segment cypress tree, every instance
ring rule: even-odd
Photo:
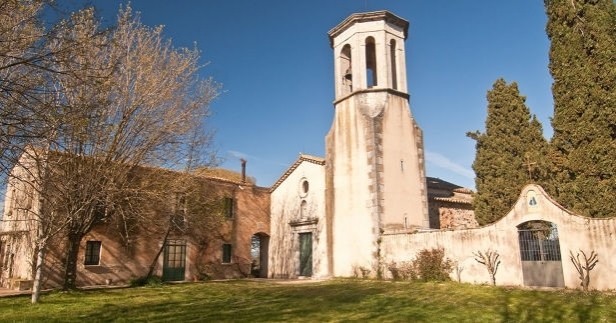
[[[507,84],[504,79],[498,79],[487,94],[488,103],[485,133],[475,132],[468,132],[468,136],[476,141],[476,156],[473,166],[476,176],[476,187],[477,191],[474,197],[475,217],[480,225],[488,224],[496,221],[507,214],[517,199],[523,186],[531,182],[541,181],[545,176],[546,169],[543,165],[543,156],[547,149],[547,143],[543,136],[542,127],[539,121],[530,112],[525,103],[525,97],[520,94],[516,83]]]
[[[616,216],[616,204],[613,200],[616,196],[616,150],[616,5],[613,0],[544,0],[548,19],[546,30],[551,43],[549,68],[554,81],[552,88],[554,100],[554,115],[552,121],[554,133],[551,143],[551,152],[555,174],[554,188],[550,193],[565,207],[579,214],[594,217]]]

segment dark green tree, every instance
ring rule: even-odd
[[[520,94],[516,83],[507,84],[505,80],[499,78],[487,94],[488,105],[485,134],[478,131],[466,133],[471,138],[476,140],[476,155],[473,167],[476,174],[476,193],[474,199],[475,216],[480,225],[488,224],[496,221],[506,215],[516,201],[523,186],[531,182],[542,184],[546,176],[546,170],[543,156],[547,149],[547,143],[543,136],[541,124],[525,105],[525,97]]]
[[[549,68],[554,80],[552,87],[554,102],[554,115],[552,121],[554,133],[551,143],[551,152],[555,174],[554,188],[550,193],[565,207],[577,213],[593,217],[603,217],[616,216],[616,203],[612,202],[616,194],[616,103],[616,5],[613,0],[544,0],[548,19],[546,30],[551,43]]]

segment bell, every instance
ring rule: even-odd
[[[349,67],[345,72],[344,77],[345,79],[351,81],[352,79],[352,75],[351,70]]]

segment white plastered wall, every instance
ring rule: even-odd
[[[299,233],[311,232],[313,238],[312,247],[313,271],[312,278],[319,278],[328,277],[328,256],[327,235],[325,215],[325,171],[323,165],[306,161],[302,161],[271,193],[271,225],[270,229],[271,235],[269,243],[269,269],[268,278],[296,278],[299,274]],[[310,188],[305,193],[302,184],[305,180]],[[302,201],[307,202],[303,213],[300,209]]]
[[[460,276],[461,282],[478,283],[488,283],[490,278],[485,267],[474,260],[474,253],[491,249],[499,253],[501,262],[496,275],[496,284],[501,285],[524,285],[519,245],[517,225],[534,220],[548,221],[556,224],[558,231],[565,287],[570,288],[580,288],[580,282],[577,272],[569,257],[571,251],[574,255],[582,249],[588,256],[593,250],[597,253],[599,262],[591,272],[590,288],[599,290],[616,289],[616,281],[612,278],[616,272],[616,260],[612,257],[616,252],[616,246],[613,242],[616,235],[616,218],[594,219],[575,215],[556,204],[538,185],[528,185],[523,189],[519,199],[509,213],[503,218],[494,224],[475,229],[404,234],[392,234],[383,236],[383,250],[386,257],[385,263],[393,261],[397,263],[413,260],[421,249],[444,248],[446,257],[456,261],[462,270]],[[536,196],[538,204],[532,207],[526,201],[530,193]],[[453,280],[457,279],[455,271],[450,274]]]

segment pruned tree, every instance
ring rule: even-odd
[[[588,291],[588,289],[590,282],[590,271],[592,271],[598,262],[598,256],[593,249],[588,257],[584,251],[580,250],[575,257],[570,250],[570,259],[573,264],[578,272],[580,280],[580,284],[584,291]],[[581,261],[580,257],[580,252],[584,258]]]
[[[476,174],[476,192],[473,203],[476,218],[480,226],[495,222],[506,215],[516,201],[523,186],[531,182],[542,183],[547,176],[546,167],[542,167],[544,163],[544,156],[547,149],[547,143],[543,136],[541,124],[530,112],[525,103],[525,97],[520,95],[516,82],[508,84],[502,79],[498,79],[487,95],[488,102],[486,124],[486,129],[484,133],[477,131],[466,134],[476,141],[476,155],[473,167]],[[529,168],[531,160],[535,167]]]
[[[472,254],[475,256],[475,260],[479,263],[485,266],[489,274],[491,279],[492,285],[496,285],[496,278],[495,278],[498,268],[501,263],[499,252],[489,249],[484,252],[480,250]]]

